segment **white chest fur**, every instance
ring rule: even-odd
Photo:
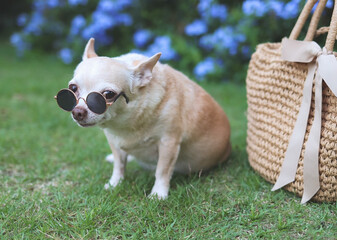
[[[154,135],[150,133],[146,134],[138,132],[134,132],[126,134],[117,134],[113,132],[109,129],[105,129],[109,134],[106,136],[109,138],[109,142],[113,143],[115,147],[119,148],[129,154],[134,156],[138,160],[143,162],[152,163],[157,162],[158,158],[158,144],[159,138]]]

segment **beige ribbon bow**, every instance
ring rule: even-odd
[[[333,93],[337,96],[337,61],[332,52],[328,53],[326,48],[321,49],[317,43],[312,41],[301,41],[284,38],[282,41],[282,59],[292,62],[308,63],[308,72],[307,77],[304,83],[303,93],[303,97],[295,126],[289,142],[280,174],[272,190],[273,192],[294,181],[306,130],[311,103],[313,83],[315,80],[315,104],[314,119],[305,148],[303,164],[303,173],[304,189],[301,204],[305,203],[311,199],[320,188],[319,177],[319,155],[321,127],[322,95],[322,78]]]

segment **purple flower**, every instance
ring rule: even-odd
[[[67,48],[64,48],[59,51],[59,56],[64,63],[66,64],[70,64],[73,60],[73,53],[71,49]]]
[[[217,4],[213,4],[215,5],[212,5],[210,9],[210,13],[211,17],[216,18],[220,20],[221,20],[221,22],[225,21],[227,17],[227,9],[225,5]]]
[[[185,33],[190,36],[198,36],[203,34],[207,32],[208,30],[208,28],[206,22],[202,20],[195,20],[195,21],[185,27]]]
[[[87,4],[88,0],[68,0],[68,4],[72,6],[83,5]]]
[[[81,15],[77,15],[72,21],[70,30],[70,34],[73,35],[77,35],[86,24],[86,22],[85,18]]]
[[[259,0],[247,0],[243,2],[243,4],[242,8],[243,12],[247,15],[255,15],[259,17],[263,16],[268,10],[267,6],[263,1]]]
[[[134,44],[139,48],[144,47],[148,42],[152,36],[151,32],[148,30],[141,30],[143,29],[136,31],[133,37]]]

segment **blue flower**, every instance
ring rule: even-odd
[[[166,60],[171,60],[175,58],[176,58],[177,54],[175,50],[171,47],[171,40],[169,36],[159,36],[155,38],[154,42],[150,45],[146,51],[141,51],[137,50],[133,51],[135,52],[146,55],[146,56],[150,57],[154,55],[159,52],[161,52],[162,53],[161,58],[161,60],[168,61]]]
[[[73,35],[77,35],[83,28],[86,24],[86,20],[82,15],[78,15],[75,17],[74,18],[71,23],[70,34]]]
[[[26,24],[28,19],[28,15],[26,14],[20,14],[17,19],[17,25],[21,27],[22,27]]]
[[[209,50],[213,49],[214,45],[216,44],[212,35],[213,34],[207,34],[209,35],[205,35],[200,38],[199,43],[201,47],[207,50]]]
[[[200,0],[198,5],[197,8],[199,12],[199,13],[202,17],[206,18],[208,14],[208,11],[213,2],[213,0]]]
[[[101,30],[101,26],[100,26],[96,24],[92,24],[90,25],[84,29],[83,28],[82,35],[83,39],[87,40],[91,38],[92,37],[96,39],[97,41],[97,43],[104,45],[109,45],[113,41],[112,37],[107,35],[105,31]]]
[[[68,4],[72,6],[83,5],[87,4],[88,0],[68,0]]]
[[[210,50],[214,48],[218,51],[222,51],[226,49],[228,50],[231,55],[235,55],[237,53],[237,49],[240,43],[244,42],[246,39],[245,35],[238,32],[233,27],[229,26],[225,27],[221,27],[216,30],[213,34],[209,34],[204,36],[200,38],[200,46],[207,50]]]
[[[134,0],[116,0],[115,3],[118,7],[119,10],[121,11],[128,7],[132,5],[133,1]]]
[[[281,16],[282,16],[284,9],[284,3],[276,0],[273,0],[269,2],[269,6],[271,10],[275,12],[276,15],[280,17]]]
[[[82,31],[82,38],[86,40],[91,39],[89,38],[93,37],[96,31],[95,26],[91,24]]]
[[[263,1],[259,0],[247,0],[243,2],[242,11],[243,9],[244,14],[249,15],[255,15],[259,17],[263,16],[268,10],[267,6]]]
[[[211,17],[216,18],[221,20],[221,22],[225,21],[227,17],[227,9],[225,5],[217,4],[213,4],[215,5],[212,5],[210,9],[210,13]]]
[[[327,9],[328,8],[332,8],[334,4],[334,1],[332,0],[328,0],[326,4]],[[312,13],[315,11],[319,2],[320,1],[316,2],[312,10]]]
[[[185,33],[190,36],[196,36],[201,35],[207,32],[208,30],[208,28],[206,22],[202,20],[195,20],[195,21],[185,27]]]
[[[141,29],[141,30],[136,31],[133,37],[134,44],[139,48],[144,47],[148,42],[152,36],[152,34],[149,30],[145,30]]]
[[[32,16],[29,23],[26,26],[23,31],[27,34],[40,35],[41,33],[41,27],[43,24],[45,20],[43,16],[40,12],[33,12]]]
[[[92,15],[92,21],[87,27],[83,29],[82,34],[82,38],[87,39],[93,37],[97,38],[97,39],[100,44],[107,45],[113,41],[112,37],[108,35],[108,30],[112,30],[115,27],[119,25],[129,26],[134,22],[130,14],[119,12],[132,3],[132,0],[100,0],[95,10]]]
[[[59,0],[47,0],[46,3],[49,8],[54,8],[59,6],[60,4]]]
[[[293,18],[297,17],[297,16],[299,12],[299,6],[300,0],[293,0],[284,5],[283,13],[279,15],[281,18],[286,19]]]
[[[33,9],[36,11],[42,12],[47,6],[46,7],[46,2],[43,0],[35,0],[33,3]]]
[[[73,60],[73,53],[71,49],[67,48],[64,48],[59,51],[59,56],[64,63],[66,64],[70,64]]]
[[[97,11],[114,12],[115,10],[115,4],[110,0],[103,0],[99,1],[97,8]]]
[[[10,40],[11,44],[16,48],[17,54],[18,56],[22,56],[26,50],[30,48],[29,42],[28,44],[19,33],[15,33],[11,35]]]
[[[249,46],[245,45],[246,46],[242,46],[241,51],[241,52],[245,57],[249,57],[251,54],[251,50]]]
[[[117,13],[124,10],[124,9],[132,4],[132,0],[100,0],[97,7],[97,10],[109,13]]]
[[[216,60],[210,57],[209,57],[204,60],[198,63],[194,69],[194,73],[197,79],[200,80],[204,80],[206,75],[207,75],[214,72],[219,65]]]
[[[125,14],[117,14],[115,17],[117,24],[120,24],[126,26],[130,26],[133,22],[133,21],[132,17],[128,14],[124,13]]]
[[[328,8],[332,8],[334,3],[334,1],[332,0],[328,0],[326,6]]]
[[[92,16],[93,20],[93,24],[97,29],[99,31],[104,31],[115,26],[116,24],[116,22],[113,15],[107,14],[103,12],[97,11],[95,11]]]

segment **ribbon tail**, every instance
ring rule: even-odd
[[[307,77],[304,84],[303,93],[303,98],[293,132],[290,138],[288,146],[279,176],[275,184],[271,190],[274,191],[279,189],[295,180],[296,172],[299,159],[306,131],[307,123],[309,115],[311,103],[313,81],[316,68],[316,63],[310,63],[308,67],[308,72]]]
[[[320,145],[321,123],[322,101],[322,77],[332,92],[337,96],[337,84],[336,80],[337,72],[337,63],[336,59],[334,55],[326,55],[324,54],[319,56],[317,60],[318,64],[318,70],[316,74],[315,83],[315,112],[313,124],[311,128],[306,147],[303,164],[304,166],[303,173],[304,189],[302,198],[301,203],[303,204],[310,200],[317,192],[320,188],[319,179],[319,153]]]
[[[318,170],[319,160],[320,137],[321,131],[321,123],[322,101],[322,78],[317,71],[315,82],[315,108],[313,125],[312,125],[306,145],[303,163],[303,175],[304,189],[302,198],[301,203],[303,204],[310,200],[316,193],[320,189],[319,178],[319,168]]]
[[[336,79],[337,75],[337,61],[335,56],[333,55],[322,55],[317,58],[318,65],[318,71],[320,75],[328,86],[335,96],[337,96],[337,83]]]

